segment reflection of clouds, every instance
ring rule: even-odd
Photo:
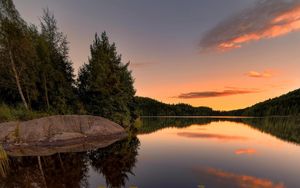
[[[222,22],[218,25],[209,31],[201,40],[200,45],[203,51],[210,50],[218,50],[222,51],[229,50],[242,47],[245,43],[258,40],[278,37],[300,29],[300,0],[261,0],[253,7],[245,10],[241,12]]]
[[[285,186],[282,182],[276,183],[268,179],[261,178],[247,175],[231,173],[232,172],[227,172],[220,169],[212,168],[201,168],[196,170],[196,172],[200,172],[202,174],[207,175],[214,178],[214,182],[221,182],[221,183],[233,185],[233,187],[246,188],[285,188]]]
[[[207,130],[207,128],[199,127],[198,126],[197,130],[203,130],[203,131]]]
[[[246,154],[255,154],[258,152],[254,149],[249,148],[247,149],[241,149],[235,150],[235,154],[237,155]]]
[[[227,135],[218,134],[204,133],[188,132],[180,132],[176,134],[179,136],[189,138],[202,138],[213,139],[229,141],[232,140],[246,140],[249,138],[241,136]]]

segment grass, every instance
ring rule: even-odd
[[[38,118],[50,115],[49,113],[35,111],[27,110],[23,107],[22,106],[12,107],[4,104],[0,104],[0,122],[14,121],[19,120],[28,120],[36,118]]]
[[[9,169],[8,157],[5,151],[0,144],[0,173],[1,177],[6,177],[6,175]]]

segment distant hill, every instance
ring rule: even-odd
[[[141,116],[214,116],[218,115],[251,116],[277,116],[296,115],[300,115],[300,88],[284,95],[262,102],[256,104],[250,107],[243,109],[228,111],[216,111],[208,107],[194,107],[190,105],[181,103],[179,104],[166,104],[150,98],[144,97],[135,97],[136,103],[137,108]]]
[[[258,103],[250,107],[243,109],[226,112],[226,113],[235,115],[256,116],[275,116],[280,115],[278,116],[289,115],[300,115],[300,89],[298,89],[288,93],[272,99],[267,100],[263,102]]]
[[[138,111],[141,116],[194,116],[198,115],[205,116],[212,115],[214,112],[211,108],[207,107],[194,107],[190,105],[181,103],[179,104],[166,104],[150,98],[144,97],[135,97],[136,105]]]

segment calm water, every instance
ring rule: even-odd
[[[200,188],[218,188],[250,187],[261,188],[300,188],[300,118],[270,118],[266,119],[250,118],[144,118],[137,137],[120,141],[106,148],[77,153],[62,153],[49,156],[34,156],[18,157],[6,156],[5,151],[0,151],[0,187],[90,187],[94,188],[103,187],[124,187],[155,188],[159,187]]]

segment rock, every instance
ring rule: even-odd
[[[105,146],[109,143],[114,142],[123,138],[126,137],[126,131],[119,125],[107,119],[101,117],[85,115],[56,115],[28,121],[20,122],[9,122],[0,124],[0,142],[4,147],[5,150],[16,150],[20,153],[23,153],[19,151],[26,149],[30,151],[37,149],[32,149],[33,146],[42,151],[41,147],[47,148],[52,147],[52,148],[57,147],[63,148],[68,145],[77,148],[79,147],[81,151],[83,147],[79,144],[92,142],[94,147],[95,145]],[[99,142],[103,142],[106,144],[96,143],[98,139]]]
[[[16,145],[12,145],[12,146],[5,149],[6,154],[9,156],[47,156],[52,155],[57,153],[82,152],[106,147],[121,139],[119,136],[114,138],[113,137],[107,138],[98,138],[85,140],[84,142],[79,142],[77,141],[73,143],[67,142],[63,142],[63,144],[43,145],[29,145],[23,144],[20,146]]]

